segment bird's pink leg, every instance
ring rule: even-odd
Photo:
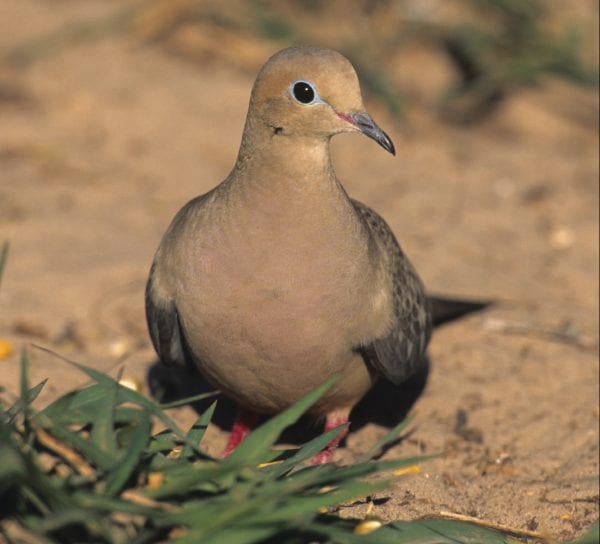
[[[221,455],[222,458],[228,457],[235,449],[255,427],[257,422],[257,415],[253,412],[239,408],[234,423],[230,432],[227,444]]]
[[[328,444],[326,448],[311,459],[311,464],[316,465],[331,462],[334,452],[340,443],[348,433],[348,427]],[[323,432],[327,432],[347,423],[350,410],[340,410],[327,414]]]

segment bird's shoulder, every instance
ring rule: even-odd
[[[183,364],[186,358],[183,335],[173,287],[173,271],[177,269],[180,258],[179,254],[189,236],[188,229],[194,229],[201,218],[206,206],[214,196],[216,188],[188,201],[176,214],[163,237],[152,263],[145,289],[145,309],[151,340],[162,362],[168,364]]]

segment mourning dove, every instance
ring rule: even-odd
[[[192,362],[207,380],[244,409],[232,432],[227,453],[239,443],[254,421],[250,414],[274,414],[286,408],[336,373],[340,378],[312,408],[311,413],[326,416],[326,430],[347,421],[350,410],[381,376],[396,384],[407,380],[422,362],[431,331],[431,316],[423,285],[385,221],[367,206],[348,197],[332,166],[329,145],[330,137],[343,132],[361,132],[395,155],[393,142],[365,111],[355,70],[346,58],[333,50],[303,45],[279,51],[262,67],[254,84],[237,162],[228,177],[211,191],[190,201],[176,214],[155,255],[146,289],[146,311],[153,345],[165,364]],[[316,461],[329,460],[336,441]]]

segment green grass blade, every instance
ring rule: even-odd
[[[9,431],[0,421],[0,436],[2,440],[0,447],[0,454],[2,461],[0,464],[0,492],[4,493],[9,486],[10,488],[10,483],[27,477],[28,465],[22,453],[12,444],[5,443],[10,439]]]
[[[178,524],[182,524],[194,530],[199,537],[198,542],[210,541],[210,539],[221,531],[227,528],[238,526],[244,521],[249,521],[256,518],[259,508],[256,499],[252,497],[245,497],[238,500],[233,500],[226,498],[220,501],[216,500],[207,505],[197,504],[181,513],[170,518]]]
[[[54,532],[63,528],[75,525],[88,526],[86,527],[91,528],[93,533],[97,533],[98,531],[101,519],[100,515],[80,508],[74,507],[55,513],[51,516],[45,518],[35,526],[35,530],[43,534]]]
[[[257,525],[251,526],[246,525],[242,526],[237,526],[226,528],[216,534],[211,535],[210,544],[250,544],[263,542],[277,534],[280,528],[276,526],[265,526]],[[201,541],[205,530],[201,528],[196,530],[190,530],[180,537],[170,541],[171,543],[182,544],[197,544]]]
[[[166,429],[152,436],[146,449],[146,453],[151,454],[155,454],[161,452],[169,452],[179,445],[181,441],[168,429]]]
[[[515,541],[497,531],[462,522],[446,520],[423,520],[399,522],[384,526],[368,534],[360,535],[352,532],[360,520],[345,520],[331,516],[322,516],[317,523],[312,522],[302,527],[306,530],[337,542],[342,542],[350,544],[508,544]]]
[[[106,453],[107,457],[112,457],[116,465],[118,461],[118,450],[115,437],[114,420],[114,413],[117,401],[117,389],[118,385],[116,381],[113,381],[104,386],[104,397],[103,402],[98,403],[97,410],[93,417],[90,435],[90,439],[98,448]]]
[[[83,389],[68,393],[57,399],[34,416],[37,424],[45,426],[51,422],[65,426],[76,425],[84,426],[92,425],[98,414],[107,403],[110,395],[106,387],[98,384],[94,384]],[[113,412],[113,419],[115,423],[129,422],[142,412],[136,407],[126,407],[116,406]]]
[[[119,462],[118,467],[112,474],[108,480],[106,485],[105,494],[113,496],[120,492],[131,476],[138,464],[146,446],[149,442],[151,429],[151,421],[147,412],[143,412],[142,418],[135,426],[131,440],[127,445],[125,455]]]
[[[209,398],[214,397],[221,393],[218,391],[213,391],[211,392],[203,393],[196,395],[177,400],[169,403],[159,404],[160,409],[163,410],[175,408],[193,403],[202,400]]]
[[[114,459],[107,458],[105,452],[101,450],[92,442],[82,437],[79,433],[63,427],[59,425],[51,425],[44,428],[56,438],[79,452],[86,460],[86,461],[95,465],[99,468],[105,471],[110,471],[114,465]]]
[[[335,438],[349,426],[346,424],[333,429],[323,434],[316,437],[305,444],[290,457],[281,463],[265,467],[264,471],[270,478],[278,478],[290,472],[301,463],[311,458],[322,450]]]
[[[50,420],[56,423],[60,422],[65,425],[77,424],[84,425],[91,424],[102,403],[105,402],[107,392],[106,387],[96,384],[78,390],[69,392],[55,400],[36,415],[36,418],[41,422]]]
[[[28,369],[29,363],[27,353],[25,349],[21,350],[20,371],[20,400],[24,421],[25,430],[29,430],[29,421],[31,416],[30,412],[29,389],[29,382]]]
[[[336,506],[347,501],[363,498],[368,495],[387,487],[389,483],[381,480],[368,482],[356,481],[349,482],[338,488],[328,492],[322,492],[315,489],[310,495],[306,494],[299,495],[292,497],[283,504],[279,505],[277,510],[272,509],[265,510],[263,516],[259,515],[255,515],[255,520],[261,522],[270,523],[294,519],[298,519],[303,516],[309,518],[313,518],[316,512],[321,509]]]
[[[383,437],[378,441],[363,455],[358,458],[357,462],[365,462],[370,460],[379,455],[383,451],[386,446],[396,440],[412,420],[412,417],[409,416],[402,421],[393,428]]]
[[[494,530],[465,522],[442,519],[425,519],[409,522],[399,522],[393,523],[389,527],[397,532],[396,543],[425,544],[431,543],[448,544],[471,544],[475,542],[481,544],[507,544],[511,541],[508,536]]]
[[[600,522],[596,521],[589,529],[587,533],[580,538],[574,541],[567,542],[563,542],[563,544],[597,544],[600,540]]]
[[[397,469],[407,466],[420,463],[432,457],[422,456],[417,457],[395,460],[364,463],[340,467],[336,467],[332,465],[323,465],[314,467],[310,466],[299,470],[290,475],[286,480],[293,480],[296,478],[304,478],[307,472],[314,471],[314,478],[313,485],[321,487],[341,485],[346,481],[363,477],[375,473],[380,473]]]
[[[27,399],[29,405],[36,399],[48,380],[47,378],[35,386],[30,389],[27,394]],[[16,402],[5,411],[5,416],[9,421],[13,421],[13,420],[21,411],[23,408],[22,403],[20,400]]]
[[[146,516],[156,521],[160,521],[163,515],[168,513],[167,512],[153,506],[148,506],[139,504],[120,498],[97,494],[90,491],[79,490],[73,493],[72,498],[80,508],[91,511],[98,510],[108,512],[120,512],[128,514]]]
[[[9,245],[8,241],[4,241],[0,250],[0,285],[2,282],[2,280],[5,269],[9,251]]]
[[[358,524],[358,520],[344,520],[331,516],[326,516],[321,523],[316,523],[312,522],[302,526],[305,531],[313,535],[313,539],[317,534],[321,539],[327,539],[327,542],[342,542],[345,544],[404,544],[408,541],[400,539],[397,532],[385,526],[377,530],[365,535],[360,535],[353,532],[354,527]],[[424,541],[410,541],[413,544],[443,544],[444,540],[430,540]]]
[[[190,445],[194,444],[199,447],[200,443],[213,416],[217,404],[215,400],[204,413],[200,415],[194,424],[190,429],[186,435],[187,441],[182,451],[181,456],[186,458],[192,456],[194,452]]]
[[[145,495],[152,498],[158,499],[176,496],[182,496],[194,489],[194,487],[204,482],[213,482],[219,487],[219,481],[223,480],[230,481],[238,472],[231,466],[227,466],[221,463],[207,461],[202,463],[192,465],[188,463],[179,464],[171,470],[164,470],[163,472],[165,479],[164,483],[159,487],[155,489],[149,489],[145,491]]]
[[[248,465],[253,465],[265,460],[265,455],[284,429],[296,422],[333,384],[337,380],[337,376],[334,376],[290,407],[272,418],[251,433],[224,462],[230,464],[242,463]]]

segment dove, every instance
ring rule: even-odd
[[[187,203],[174,217],[155,254],[146,289],[146,311],[150,337],[163,364],[192,364],[207,380],[241,407],[224,454],[231,453],[255,424],[257,416],[281,412],[333,375],[339,376],[332,387],[311,407],[310,414],[324,416],[326,431],[346,423],[351,409],[380,378],[398,384],[407,380],[423,362],[432,327],[430,305],[422,283],[385,220],[366,205],[349,197],[335,173],[329,146],[332,137],[341,133],[357,133],[368,137],[395,156],[394,143],[367,112],[363,104],[358,77],[349,60],[334,50],[306,45],[287,48],[273,55],[258,72],[252,91],[237,160],[229,175],[211,190]],[[314,461],[327,462],[345,433],[341,433]]]

